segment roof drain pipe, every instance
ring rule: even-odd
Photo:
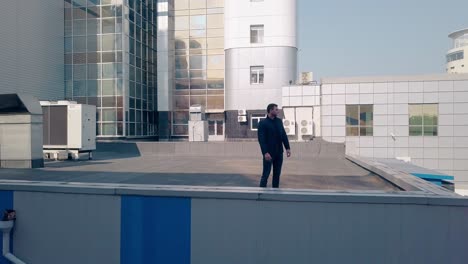
[[[10,232],[14,225],[14,221],[16,217],[16,214],[14,210],[6,210],[4,214],[3,221],[0,221],[0,228],[3,234],[3,248],[2,250],[3,256],[11,262],[15,264],[26,264],[26,263],[19,259],[10,252]]]

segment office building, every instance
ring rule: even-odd
[[[175,1],[174,6],[175,18],[174,22],[175,52],[175,80],[172,88],[173,102],[171,133],[173,137],[184,137],[188,135],[189,107],[193,105],[201,105],[205,107],[212,141],[217,136],[222,136],[224,132],[224,81],[225,68],[224,43],[224,17],[225,5],[223,0],[215,1],[187,1]]]
[[[229,0],[179,0],[174,2],[160,1],[160,6],[168,10],[159,14],[159,39],[158,60],[160,61],[158,93],[158,110],[160,114],[160,138],[168,140],[188,139],[189,106],[200,105],[205,106],[209,127],[209,141],[226,140],[256,136],[256,127],[250,127],[250,120],[264,116],[267,104],[281,98],[281,87],[295,80],[296,76],[297,46],[296,41],[296,1],[285,0],[271,1]]]
[[[468,29],[464,29],[451,33],[448,37],[452,39],[452,44],[451,48],[447,53],[446,57],[447,61],[446,71],[451,74],[456,73],[468,73],[468,59],[466,55],[468,51]]]
[[[292,113],[291,109],[311,107],[315,110],[309,117],[315,124],[315,136],[320,137],[329,142],[344,143],[348,154],[377,159],[402,159],[425,168],[436,170],[455,177],[455,188],[461,193],[468,191],[468,74],[435,74],[437,75],[372,77],[328,78],[322,79],[321,85],[283,87],[282,105],[286,120],[295,121],[297,130],[289,136],[294,140],[302,140],[299,130],[302,121],[287,113]],[[320,105],[316,97],[320,93]]]
[[[144,1],[136,0],[65,0],[65,39],[65,98],[86,104],[97,105],[97,135],[102,138],[109,137],[123,137],[130,138],[155,136],[157,132],[156,91],[157,78],[156,49],[157,45],[156,36],[157,29],[156,16],[156,0],[150,0]]]

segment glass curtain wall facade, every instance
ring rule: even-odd
[[[156,135],[156,83],[156,34],[157,30],[156,19],[156,0],[65,0],[65,90],[66,98],[80,103],[89,104],[97,106],[97,135],[101,137],[136,137]]]
[[[175,23],[174,27],[175,45],[175,87],[173,87],[173,113],[172,136],[188,136],[189,106],[198,104],[205,107],[209,119],[218,120],[211,124],[214,128],[219,120],[224,120],[224,71],[225,65],[224,60],[224,0],[174,0],[174,7]]]

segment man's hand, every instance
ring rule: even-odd
[[[291,155],[291,150],[289,149],[286,150],[287,154],[288,159]]]
[[[271,161],[272,159],[271,155],[268,153],[267,152],[264,156],[265,160],[267,161]]]

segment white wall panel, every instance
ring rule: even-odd
[[[439,91],[442,92],[453,92],[454,86],[454,82],[452,81],[440,81],[439,84]]]
[[[468,91],[468,80],[460,80],[458,81],[454,81],[453,86],[454,91],[457,92],[464,92]]]
[[[424,148],[424,159],[438,159],[438,148]]]
[[[374,126],[374,137],[385,137],[389,136],[388,129],[388,127],[386,126]],[[386,143],[385,145],[387,145]]]
[[[332,87],[332,94],[345,94],[345,84],[333,84]]]
[[[439,138],[437,137],[429,136],[425,136],[424,138],[423,136],[424,147],[427,147],[434,148],[439,146]]]
[[[357,94],[346,94],[346,104],[359,104],[359,95]]]
[[[387,102],[387,95],[385,94],[374,94],[374,103],[377,104],[386,104]]]
[[[409,83],[407,82],[395,82],[394,84],[394,88],[393,92],[396,93],[408,93],[409,91]]]
[[[373,104],[373,94],[360,94],[360,104]]]
[[[387,126],[388,122],[388,120],[387,115],[375,115],[374,118],[374,126]]]
[[[332,116],[332,126],[338,126],[342,127],[343,131],[344,129],[344,128],[346,121],[345,116]]]
[[[407,104],[409,101],[409,97],[408,93],[395,93],[394,96],[394,103],[399,104]]]
[[[374,148],[385,148],[385,150],[388,146],[388,141],[386,136],[380,137],[375,135],[374,138],[374,143],[373,141]]]
[[[454,93],[452,92],[439,92],[439,103],[452,103],[454,100]]]
[[[387,94],[388,90],[388,83],[374,83],[374,94]]]
[[[468,134],[468,126],[455,126],[454,129],[454,136],[456,137],[460,137],[467,136]]]
[[[359,84],[352,83],[350,84],[345,84],[346,90],[346,94],[359,94]]]
[[[410,136],[409,139],[409,147],[412,148],[420,148],[424,147],[424,141],[423,137],[417,136]]]
[[[362,94],[372,94],[374,91],[374,86],[373,88],[374,84],[372,83],[361,83],[359,86],[359,93]]]
[[[346,113],[346,108],[344,104],[342,104],[334,105],[336,104],[332,105],[332,115],[337,115],[344,116]]]
[[[332,95],[332,103],[335,105],[344,105],[345,103],[345,95]]]
[[[425,93],[436,92],[438,91],[438,87],[439,83],[438,81],[427,81],[429,82],[424,82],[424,91]]]
[[[464,103],[468,102],[468,92],[454,92],[454,102],[459,103]]]
[[[408,102],[411,104],[419,103],[423,103],[424,99],[424,94],[422,93],[409,93],[409,98]]]
[[[424,103],[438,103],[438,94],[436,91],[435,93],[433,92],[429,93],[431,92],[425,92],[424,95]]]
[[[378,104],[374,105],[374,114],[377,115],[387,115],[388,113],[388,105],[384,104],[383,105],[381,104]]]
[[[16,0],[14,1],[2,1],[0,11],[0,34],[1,38],[0,59],[0,93],[26,93],[32,95],[41,100],[56,100],[64,98],[64,0],[46,0],[42,1],[28,0]]]
[[[424,83],[422,82],[409,82],[408,91],[411,93],[422,93],[424,90]]]
[[[411,159],[423,159],[424,157],[424,149],[422,148],[409,148],[409,157],[411,157]]]
[[[466,103],[455,103],[454,106],[454,113],[457,114],[468,114],[468,102],[464,102]]]
[[[393,107],[394,105],[393,113],[396,115],[408,115],[408,104],[394,104]]]

